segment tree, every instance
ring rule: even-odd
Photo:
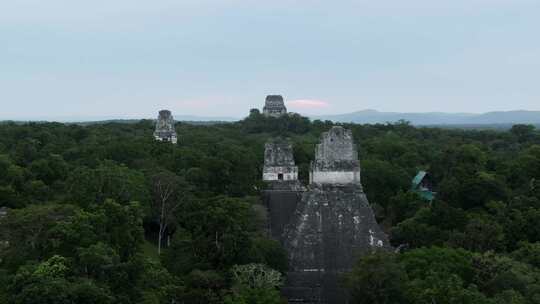
[[[154,211],[157,215],[159,225],[158,240],[158,254],[161,254],[162,242],[163,238],[169,227],[173,222],[175,211],[184,203],[187,198],[189,191],[188,185],[184,179],[179,177],[173,173],[165,171],[152,176],[152,206]]]
[[[534,271],[530,265],[518,262],[508,257],[498,255],[493,252],[486,252],[488,253],[474,255],[473,262],[475,273],[474,282],[483,293],[489,296],[494,296],[506,290],[513,290],[523,295],[538,294],[538,289],[536,285],[539,273]]]
[[[521,262],[526,263],[540,269],[540,243],[521,242],[518,249],[511,253],[511,257],[516,260]]]
[[[249,117],[252,118],[258,118],[260,114],[261,114],[259,109],[255,108],[253,108],[250,111],[250,113]]]
[[[131,169],[126,166],[110,161],[105,161],[94,169],[82,166],[78,167],[71,173],[67,183],[68,184],[67,191],[72,201],[78,203],[82,208],[87,208],[92,204],[100,204],[108,199],[112,199],[118,203],[123,204],[127,204],[134,201],[145,203],[149,200],[148,188],[146,183],[144,174],[139,171]]]
[[[454,234],[451,243],[471,251],[482,252],[493,250],[500,250],[504,248],[504,244],[505,236],[501,225],[488,217],[484,217],[476,216],[471,219],[465,228],[464,233]]]
[[[34,175],[36,179],[44,181],[48,185],[52,185],[56,181],[61,179],[65,179],[68,171],[68,165],[60,155],[50,155],[49,157],[40,159],[33,162],[29,165],[30,172]]]
[[[401,191],[395,195],[390,198],[388,203],[386,215],[386,219],[395,224],[402,222],[402,221],[413,217],[417,211],[423,207],[427,206],[429,203],[423,199],[417,194],[411,191],[405,192]]]
[[[454,304],[490,304],[492,303],[485,295],[480,292],[473,286],[464,287],[464,282],[459,276],[451,274],[444,275],[433,273],[427,273],[425,278],[413,280],[408,287],[406,298],[413,303],[422,303],[429,304],[433,303]]]
[[[222,274],[214,270],[208,270],[204,271],[198,270],[194,270],[184,277],[186,288],[184,292],[179,296],[180,303],[201,304],[223,304],[223,293],[226,289],[226,280]]]
[[[164,262],[172,272],[181,275],[188,273],[195,269],[226,269],[236,264],[243,264],[250,261],[248,248],[252,246],[251,236],[253,232],[253,210],[250,205],[243,200],[221,196],[205,199],[197,199],[189,201],[178,215],[178,221],[180,228],[163,258]]]
[[[88,247],[78,249],[77,263],[82,271],[86,276],[98,279],[103,278],[106,276],[108,270],[112,268],[119,263],[120,259],[117,252],[107,244],[100,242]]]
[[[375,159],[369,159],[362,162],[363,169],[362,174],[362,183],[366,190],[367,195],[371,204],[378,204],[385,208],[388,206],[391,197],[395,195],[400,191],[406,191],[410,185],[411,177],[401,168],[394,165],[387,161]]]
[[[246,265],[234,265],[231,270],[233,286],[232,290],[233,294],[225,298],[225,303],[228,304],[238,303],[255,304],[278,304],[282,303],[278,289],[283,285],[282,274],[262,264],[248,264]]]
[[[417,303],[474,304],[486,304],[490,303],[488,298],[480,292],[472,282],[474,277],[475,273],[472,261],[473,254],[463,249],[453,249],[438,247],[424,248],[409,251],[399,256],[399,262],[405,270],[410,281],[407,283],[406,292],[406,298],[412,303]]]
[[[246,265],[236,265],[232,267],[231,271],[234,283],[244,287],[253,288],[273,288],[275,289],[280,287],[283,285],[282,276],[280,273],[270,268],[263,264],[248,264]]]
[[[78,280],[73,278],[72,269],[67,258],[56,255],[36,266],[21,267],[10,286],[11,302],[17,304],[68,304],[72,303],[89,304],[105,304],[113,302],[113,298],[106,289],[99,287],[91,280]]]
[[[345,285],[351,292],[351,303],[360,304],[379,304],[402,303],[407,303],[405,296],[405,285],[408,280],[407,275],[394,254],[382,252],[376,252],[361,258],[355,266],[351,273],[346,276]]]
[[[414,248],[425,246],[441,246],[445,244],[456,230],[462,230],[467,223],[466,213],[461,209],[450,206],[443,201],[435,200],[430,207],[426,206],[418,210],[412,218],[407,219],[400,223],[391,230],[392,242],[397,245],[407,244]]]
[[[68,222],[74,217],[77,211],[76,207],[69,205],[32,205],[26,208],[15,210],[11,210],[8,214],[8,216],[0,221],[0,239],[7,242],[10,245],[0,252],[0,258],[6,267],[11,270],[15,270],[22,265],[28,260],[42,260],[54,255],[54,238],[52,235],[54,231],[58,226]]]
[[[267,265],[273,269],[277,270],[284,273],[288,270],[288,264],[287,253],[278,241],[261,236],[257,237],[253,237],[251,240],[252,246],[249,251],[249,258],[251,262],[256,263],[261,263]]]
[[[518,140],[518,141],[522,143],[532,138],[534,134],[535,127],[534,125],[520,124],[515,124],[517,125],[513,125],[510,131]]]
[[[462,249],[455,249],[440,247],[432,247],[428,248],[422,248],[409,251],[399,256],[400,263],[406,271],[408,276],[411,280],[425,279],[430,274],[436,274],[441,276],[456,275],[466,284],[470,283],[474,274],[474,269],[472,263],[472,253]]]

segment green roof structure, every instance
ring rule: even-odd
[[[436,193],[432,191],[431,187],[426,179],[429,175],[428,172],[424,171],[419,171],[417,175],[414,177],[412,181],[411,190],[419,195],[424,199],[430,202],[434,200]]]
[[[421,184],[422,180],[426,177],[427,173],[426,171],[419,171],[417,175],[413,178],[412,183],[413,189],[416,188]]]

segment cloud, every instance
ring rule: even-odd
[[[296,100],[292,100],[287,102],[287,104],[293,107],[300,109],[317,109],[326,108],[330,106],[330,104],[325,101],[320,100],[308,99],[298,99]]]

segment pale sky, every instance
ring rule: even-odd
[[[177,115],[246,116],[251,107],[262,108],[266,94],[283,94],[290,110],[306,114],[345,113],[365,109],[407,112],[480,112],[517,109],[540,110],[540,0],[291,0],[154,0],[0,0],[0,119],[25,119],[55,117],[154,117],[159,109],[168,108]]]

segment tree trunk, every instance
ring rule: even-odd
[[[159,230],[158,243],[158,255],[160,255],[161,254],[162,242],[163,235],[165,231],[165,209],[166,199],[162,199],[161,208],[160,220],[159,224],[160,226]]]
[[[161,253],[162,240],[163,230],[163,225],[160,221],[160,226],[158,236],[158,255],[162,254]]]

